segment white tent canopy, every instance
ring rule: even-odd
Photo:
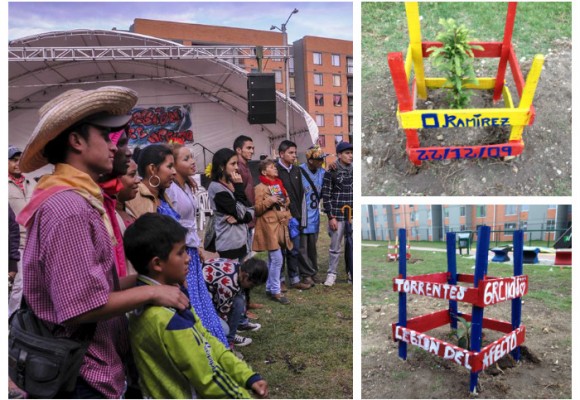
[[[95,30],[75,30],[73,31],[51,32],[15,40],[9,43],[9,143],[23,148],[38,121],[38,110],[44,103],[65,91],[73,88],[90,89],[106,85],[119,85],[129,87],[137,91],[139,95],[137,107],[184,106],[189,108],[194,142],[200,145],[193,148],[200,170],[204,163],[202,146],[212,152],[224,147],[231,147],[236,136],[244,134],[253,138],[257,154],[272,155],[280,142],[286,138],[285,95],[277,91],[277,124],[251,125],[247,122],[247,79],[246,72],[230,62],[220,59],[173,58],[169,56],[151,57],[91,57],[88,51],[84,57],[52,58],[48,56],[23,58],[17,50],[27,48],[51,48],[100,49],[113,48],[119,50],[134,48],[153,49],[157,47],[184,47],[178,44],[160,39],[128,32]],[[290,99],[288,103],[289,113],[290,139],[297,143],[299,150],[303,151],[317,141],[318,129],[313,120],[301,106]]]

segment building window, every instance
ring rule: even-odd
[[[275,82],[278,83],[282,83],[282,71],[280,70],[274,70],[275,78]]]
[[[400,205],[396,204],[398,205],[394,205],[394,209],[399,209],[400,207]]]
[[[319,134],[318,141],[319,146],[322,148],[323,148],[327,145],[326,144],[325,136]]]
[[[291,56],[288,60],[288,65],[289,73],[294,73],[294,58],[292,57]]]
[[[318,86],[322,86],[323,84],[323,74],[321,73],[314,73],[314,85]]]
[[[555,228],[555,221],[554,219],[550,219],[546,221],[546,229],[550,230],[554,230]]]
[[[466,210],[465,206],[460,206],[460,215],[461,217],[465,217]]]
[[[505,223],[504,226],[504,236],[513,236],[513,232],[516,228],[516,223]]]
[[[521,221],[520,224],[520,229],[523,230],[527,230],[528,225],[527,221]]]
[[[353,117],[351,116],[348,117],[349,127],[349,135],[352,135],[353,129]],[[354,141],[350,140],[351,143]]]
[[[333,86],[338,87],[342,86],[341,85],[341,75],[337,74],[333,74]]]
[[[290,76],[289,79],[289,88],[290,96],[293,97],[294,97],[296,93],[295,90],[295,80],[293,76]]]
[[[335,66],[340,66],[340,55],[334,54],[332,54],[332,65]]]
[[[548,209],[556,209],[557,207],[557,205],[548,205]]]
[[[517,206],[515,205],[506,205],[505,208],[505,214],[506,216],[511,215],[516,215],[517,211]]]
[[[335,135],[335,145],[336,145],[343,141],[343,139],[342,135]]]
[[[347,73],[349,74],[353,74],[353,58],[349,57],[347,57]]]
[[[466,226],[463,224],[461,225],[460,226],[460,231],[465,231],[466,230]]]
[[[334,126],[337,127],[342,127],[342,115],[340,114],[336,114],[338,115],[334,115]]]
[[[446,206],[444,209],[444,217],[447,218],[449,217],[449,210]]]
[[[336,106],[342,106],[342,96],[339,94],[334,94],[333,97],[333,105]]]
[[[413,222],[417,219],[416,218],[415,212],[412,212],[410,215],[410,221]]]
[[[322,65],[322,53],[314,52],[313,55],[313,63],[316,65]]]
[[[486,217],[486,207],[485,205],[483,206],[477,206],[477,211],[476,216],[477,218],[481,218]]]
[[[320,93],[316,93],[314,94],[315,106],[324,106],[324,95]]]
[[[400,214],[396,214],[395,217],[395,221],[398,225],[400,222]]]
[[[522,205],[521,208],[521,212],[529,212],[529,205]]]
[[[353,92],[353,79],[351,78],[347,78],[347,92],[350,94],[354,93]]]
[[[322,127],[325,125],[324,119],[324,115],[320,114],[317,114],[315,117],[317,126]]]

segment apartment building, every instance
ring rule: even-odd
[[[319,129],[319,143],[329,154],[334,154],[336,144],[346,139],[352,143],[353,121],[353,41],[307,36],[293,43],[294,56],[296,99],[314,118]]]
[[[290,97],[301,105],[312,117],[318,125],[320,134],[319,141],[325,152],[334,155],[336,143],[343,140],[352,141],[353,115],[353,48],[352,41],[306,36],[292,44],[291,57],[288,62],[289,74],[289,87]],[[129,30],[133,32],[170,40],[187,46],[198,45],[215,46],[219,45],[262,46],[284,46],[284,38],[282,32],[250,29],[143,19],[137,18]],[[285,92],[284,58],[267,58],[262,61],[262,72],[274,72],[277,91]],[[249,72],[259,72],[257,59],[249,59],[235,60],[229,61]],[[305,149],[299,149],[299,153],[304,153]],[[327,161],[335,160],[332,155]]]
[[[492,240],[503,241],[511,241],[513,236],[511,232],[517,229],[526,230],[525,239],[544,240],[554,241],[571,224],[572,218],[571,205],[364,205],[362,209],[362,219],[361,223],[363,240],[395,240],[398,229],[403,228],[407,230],[408,237],[413,240],[443,241],[447,232],[476,231],[479,226],[486,225],[492,227]],[[555,229],[561,232],[547,232]]]

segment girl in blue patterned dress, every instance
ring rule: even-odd
[[[190,260],[187,277],[187,284],[191,304],[207,330],[229,348],[229,344],[225,336],[221,321],[214,307],[202,274],[202,266],[198,250],[199,240],[195,218],[197,207],[197,202],[190,185],[192,180],[188,177],[195,172],[195,164],[188,149],[182,146],[174,146],[176,153],[175,157],[172,149],[165,145],[150,145],[141,151],[138,158],[139,172],[142,177],[148,193],[142,190],[143,200],[150,196],[156,206],[155,210],[160,214],[171,216],[183,226],[189,230],[186,239],[187,250]],[[185,164],[193,162],[193,167],[184,168]],[[147,211],[148,207],[139,207]]]

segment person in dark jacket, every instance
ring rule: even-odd
[[[279,179],[282,181],[290,199],[290,204],[289,206],[292,217],[297,221],[299,226],[306,226],[306,218],[304,198],[304,190],[302,182],[302,175],[298,166],[294,165],[297,158],[297,146],[293,141],[285,140],[280,143],[278,150],[279,152],[279,159],[277,165]],[[291,288],[305,290],[312,287],[312,282],[307,282],[301,281],[301,276],[309,276],[313,275],[312,268],[306,260],[300,255],[300,235],[293,236],[291,233],[291,237],[294,247],[292,250],[286,250],[286,264]],[[286,291],[285,279],[282,275],[281,282],[282,291]],[[305,220],[302,224],[303,216]]]

